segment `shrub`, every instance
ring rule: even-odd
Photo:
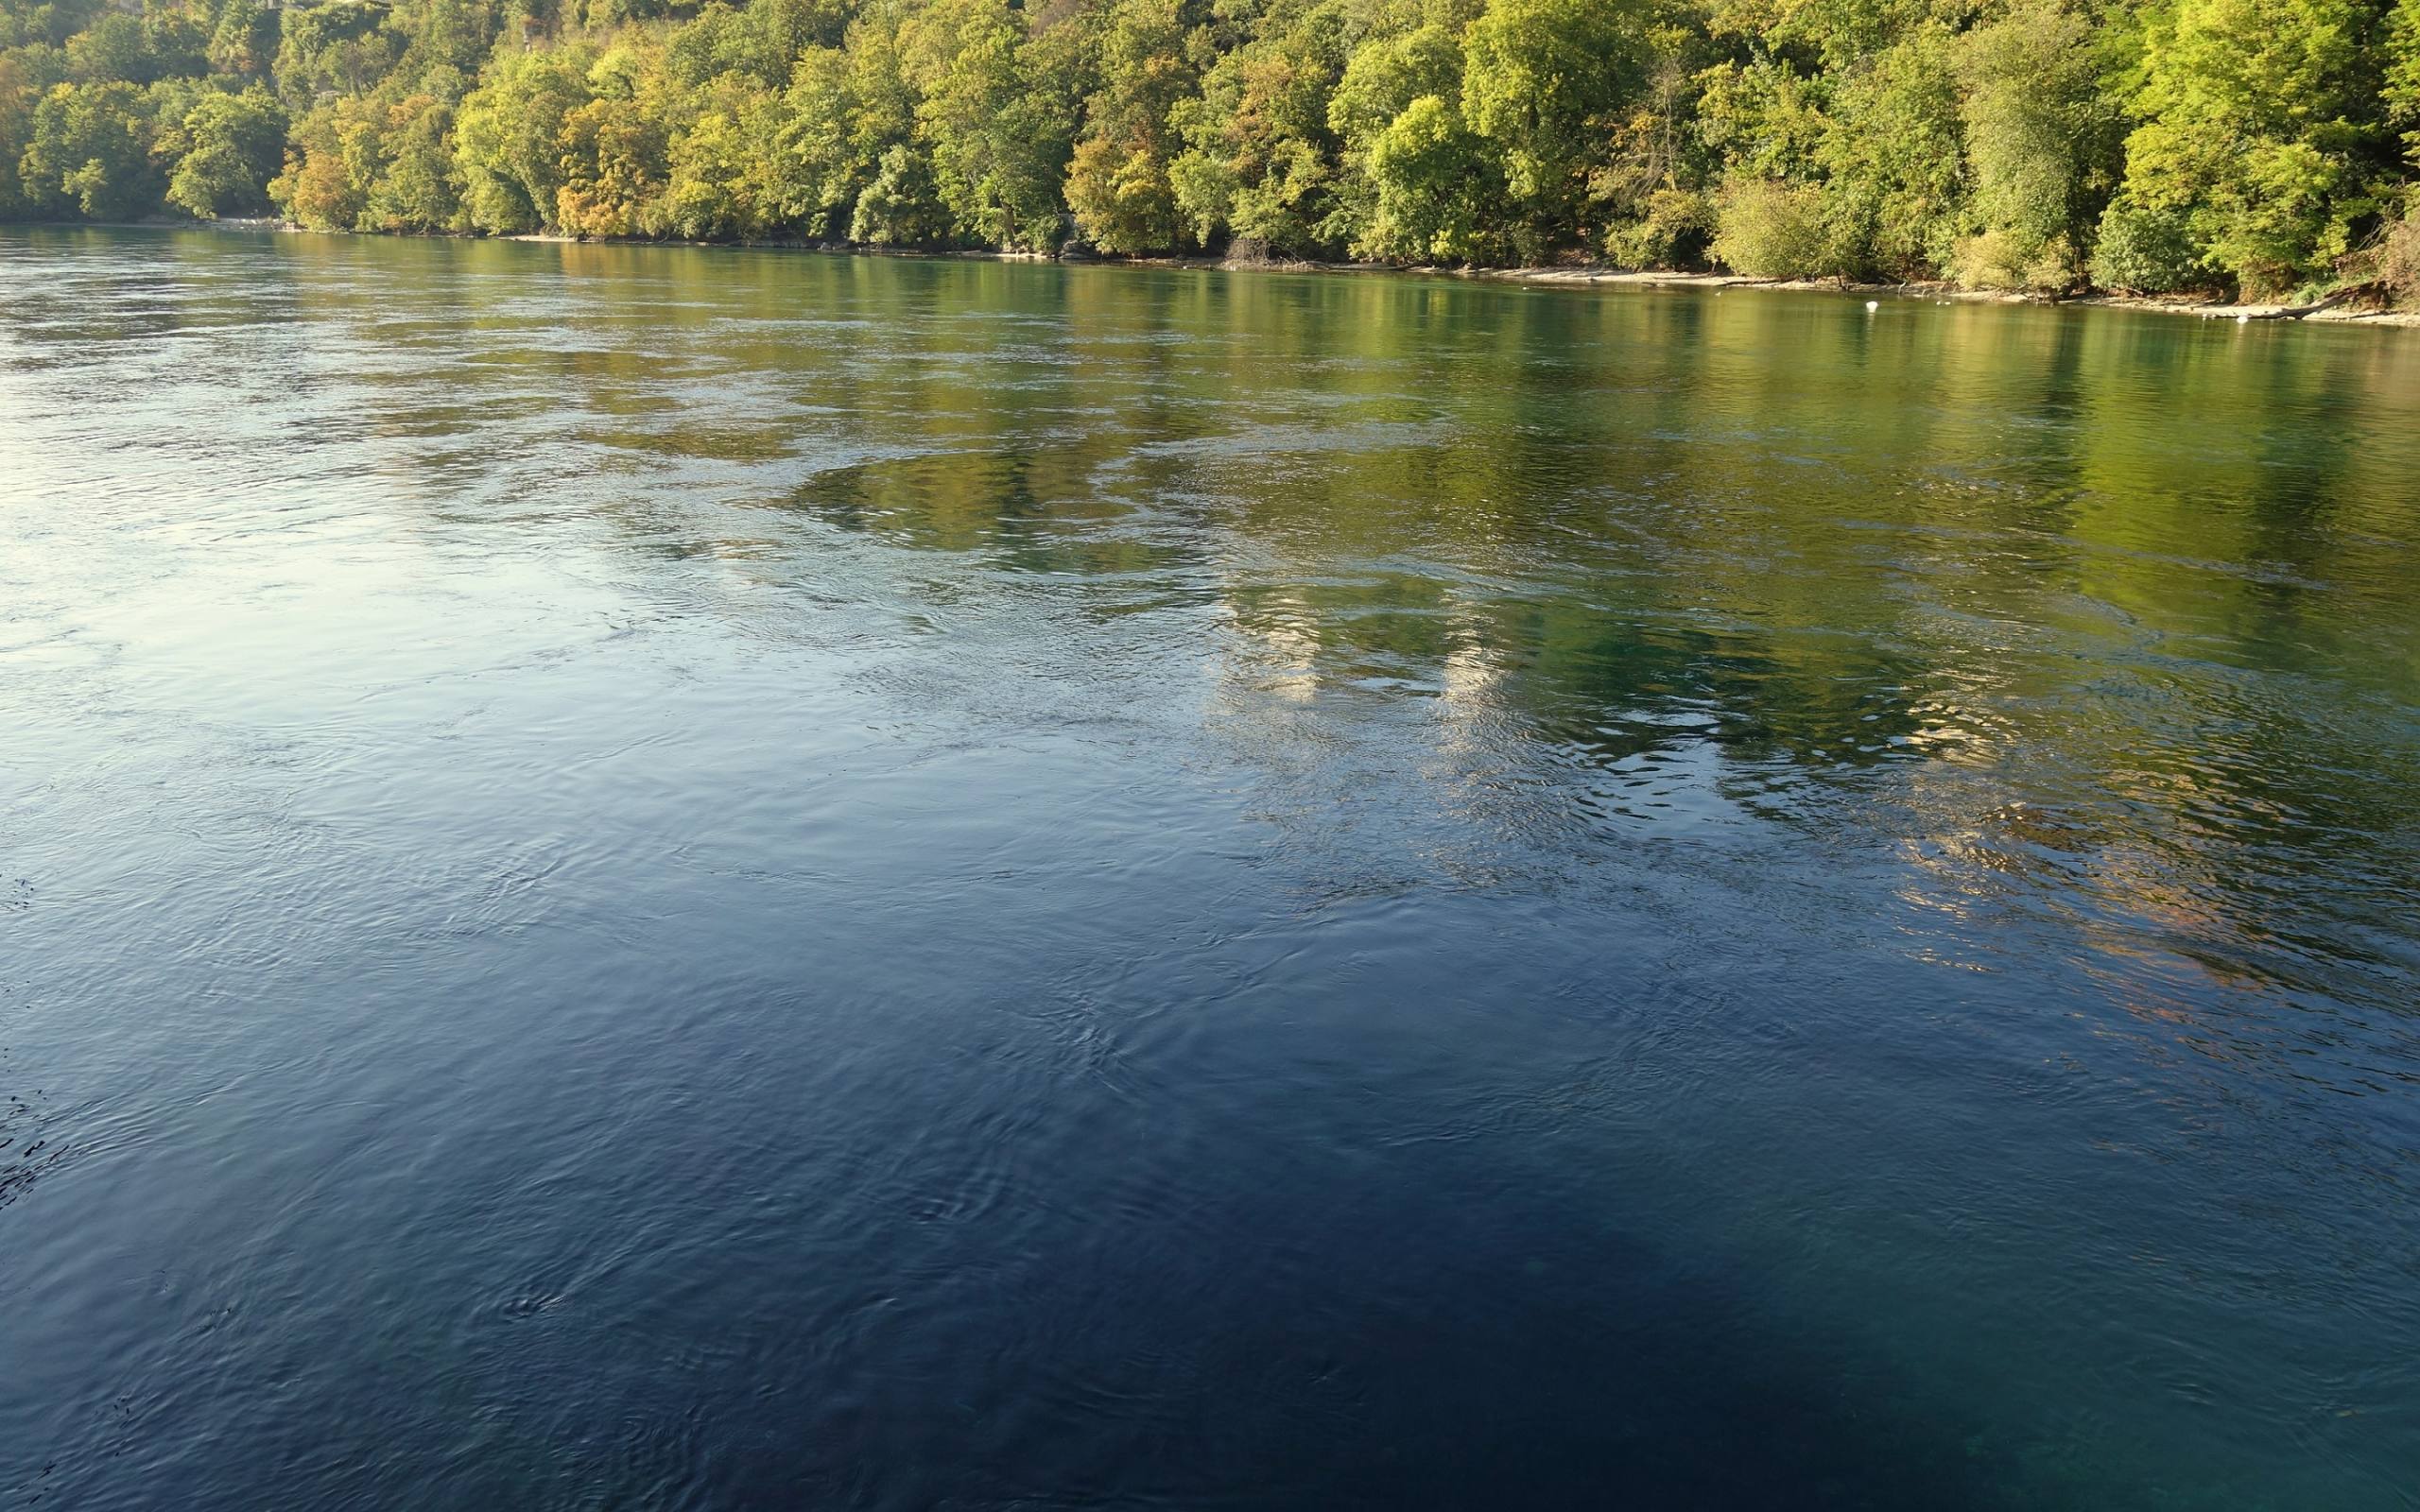
[[[1952,261],[1955,280],[1966,287],[2048,293],[2066,292],[2081,282],[2073,248],[2063,233],[2039,242],[2025,233],[2001,228],[1958,239]]]
[[[1710,249],[1715,259],[1736,271],[1752,277],[1783,278],[1811,276],[1834,270],[1824,226],[1822,190],[1812,185],[1794,185],[1769,179],[1734,176],[1725,181],[1716,202],[1716,231]]]
[[[1669,267],[1688,266],[1702,261],[1716,222],[1716,206],[1704,194],[1671,188],[1657,188],[1648,198],[1644,216],[1616,224],[1604,233],[1603,251],[1610,261],[1626,267]]]
[[[851,227],[851,239],[865,243],[892,246],[932,246],[947,241],[951,220],[941,200],[929,162],[905,143],[889,147],[879,159],[876,175],[857,202]]]
[[[2187,217],[2181,210],[2150,206],[2124,195],[2110,204],[2103,215],[2090,270],[2096,283],[2106,288],[2143,293],[2169,293],[2204,285],[2209,277],[2193,253]]]

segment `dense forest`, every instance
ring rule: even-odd
[[[886,246],[1337,258],[1474,265],[1581,261],[2057,291],[2087,286],[2275,297],[2369,284],[2420,297],[2420,0],[0,0],[0,217],[284,216],[318,229],[851,242]]]

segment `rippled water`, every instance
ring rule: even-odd
[[[2420,341],[2406,334],[1763,294],[1592,294],[1464,284],[656,249],[125,232],[10,232],[0,256],[0,1498],[54,1507],[2420,1507]]]

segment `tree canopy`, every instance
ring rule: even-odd
[[[1467,264],[1577,260],[2051,290],[2086,285],[2273,297],[2370,280],[2420,281],[2420,0],[0,0],[0,217],[282,215],[314,229],[710,239],[824,239],[899,247],[1159,253],[1236,249],[1271,256]]]

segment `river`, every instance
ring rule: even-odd
[[[1530,288],[1403,277],[1249,274],[702,249],[20,228],[0,252],[0,1503],[75,1508],[372,1507],[2377,1509],[2420,1507],[2420,335],[1815,294]]]

